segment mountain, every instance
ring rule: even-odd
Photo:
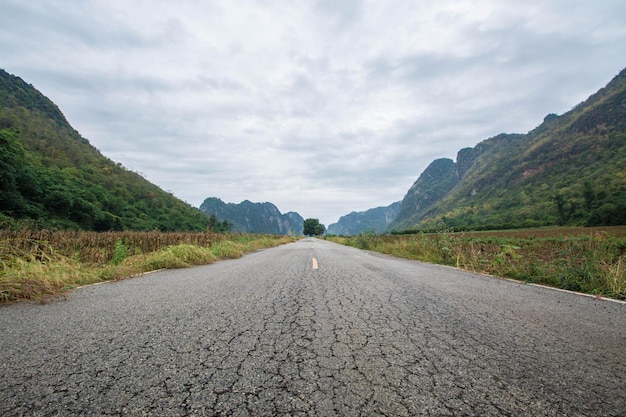
[[[281,213],[276,206],[269,202],[261,203],[254,203],[246,200],[238,204],[224,202],[220,199],[215,197],[211,197],[204,200],[199,209],[209,216],[213,214],[220,220],[226,220],[233,224],[233,231],[237,231],[247,233],[261,233],[285,235],[302,235],[304,220],[299,214],[295,212]]]
[[[434,161],[430,164],[408,191],[401,203],[398,213],[391,223],[391,228],[409,228],[412,224],[412,219],[422,217],[432,205],[446,196],[459,181],[456,165],[453,160],[446,158],[442,158]]]
[[[329,234],[349,236],[367,232],[382,233],[386,231],[391,221],[395,219],[400,208],[401,202],[397,201],[389,206],[370,209],[364,212],[354,212],[340,217],[337,223],[329,225],[327,232]]]
[[[19,223],[30,227],[67,228],[103,231],[108,230],[205,230],[209,220],[202,212],[161,189],[136,173],[128,170],[104,156],[74,129],[70,125],[59,108],[30,84],[0,69],[0,228]]]
[[[449,159],[435,160],[421,175],[404,197],[397,218],[389,225],[389,230],[441,228],[471,229],[510,228],[555,225],[626,225],[626,116],[626,68],[606,86],[570,111],[560,116],[549,114],[537,128],[525,134],[502,134],[483,141],[472,148],[460,149],[455,162]]]

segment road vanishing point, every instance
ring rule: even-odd
[[[626,416],[626,305],[423,263],[398,259],[307,237],[294,243],[201,267],[162,271],[140,277],[74,290],[67,300],[44,304],[14,303],[0,307],[0,416],[547,416]]]

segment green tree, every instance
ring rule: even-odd
[[[304,225],[303,232],[305,235],[316,236],[322,235],[325,231],[325,226],[319,222],[319,220],[315,218],[311,218],[304,220]]]
[[[211,214],[209,217],[208,228],[212,231],[218,233],[225,233],[229,231],[233,225],[225,219],[221,223],[215,214]]]
[[[18,191],[21,166],[24,164],[24,151],[17,139],[15,133],[6,131],[0,131],[0,209],[13,209],[17,204],[16,200],[21,198]]]

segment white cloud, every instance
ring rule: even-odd
[[[625,4],[620,0],[530,0],[526,2],[486,0],[421,2],[395,1],[234,2],[96,1],[43,0],[38,2],[4,0],[0,6],[0,66],[30,82],[59,105],[72,125],[110,158],[120,162],[192,204],[199,205],[205,197],[216,196],[226,201],[272,201],[283,211],[297,211],[305,217],[317,217],[327,225],[353,210],[364,210],[399,200],[427,165],[437,157],[455,157],[457,151],[501,132],[525,132],[535,127],[550,112],[563,113],[607,83],[622,67],[626,49]]]

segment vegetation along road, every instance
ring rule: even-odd
[[[190,269],[163,271],[123,281],[82,288],[70,293],[68,300],[44,304],[18,303],[0,306],[0,414],[6,416],[29,415],[114,415],[203,416],[222,415],[409,416],[430,415],[531,416],[624,415],[626,404],[626,305],[421,263],[388,257],[311,238],[251,254],[242,258]]]

